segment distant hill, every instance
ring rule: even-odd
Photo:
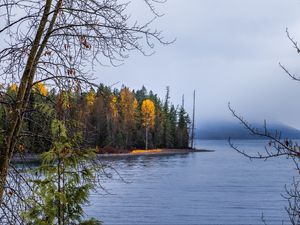
[[[206,122],[197,126],[196,127],[196,133],[195,137],[198,139],[219,140],[228,139],[229,136],[233,139],[263,139],[263,138],[250,134],[248,130],[241,124],[237,122],[219,121],[209,121],[211,122]],[[300,139],[300,130],[284,124],[278,123],[267,123],[268,130],[275,135],[276,130],[281,132],[282,139],[283,138]],[[255,122],[251,125],[263,131],[263,124],[255,123]]]

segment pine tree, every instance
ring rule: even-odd
[[[163,142],[163,146],[167,148],[171,146],[171,120],[170,115],[169,100],[170,98],[169,93],[170,91],[168,85],[166,88],[166,95],[164,104],[163,109]]]
[[[72,138],[68,137],[66,126],[64,121],[56,119],[52,121],[51,130],[54,141],[51,150],[42,154],[42,163],[36,172],[40,173],[41,177],[31,180],[32,183],[33,195],[28,198],[27,202],[30,208],[23,213],[23,217],[27,225],[65,225],[74,224],[99,225],[101,222],[94,219],[86,220],[83,219],[83,204],[88,202],[89,193],[96,185],[95,166],[91,166],[91,160],[95,158],[96,154],[94,150],[87,149],[83,150],[78,147],[78,142],[82,139],[82,135],[78,134]]]
[[[178,120],[177,137],[178,148],[188,148],[189,142],[189,134],[188,130],[190,123],[190,119],[185,110],[183,106],[182,105],[179,111]]]
[[[176,148],[177,146],[177,135],[176,131],[177,125],[177,109],[173,106],[175,105],[171,105],[170,110],[168,117],[170,126],[169,135],[170,139],[169,140],[168,147],[172,148]]]

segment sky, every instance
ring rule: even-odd
[[[185,95],[185,106],[188,112],[192,112],[192,91],[196,89],[196,120],[198,124],[213,120],[234,120],[228,109],[228,102],[240,114],[249,121],[256,121],[261,122],[265,119],[271,122],[279,122],[300,128],[300,106],[299,102],[300,90],[300,82],[292,81],[279,66],[279,61],[283,64],[294,74],[300,73],[300,57],[297,53],[288,39],[285,32],[287,27],[295,40],[300,40],[300,0],[294,0],[191,0],[187,1],[177,0],[170,0],[156,8],[165,16],[158,19],[152,26],[164,31],[165,38],[169,40],[176,38],[175,44],[165,46],[157,45],[153,56],[146,57],[136,52],[132,52],[129,59],[120,67],[96,67],[98,80],[108,85],[119,81],[118,87],[123,84],[133,89],[137,89],[144,85],[163,98],[165,94],[166,86],[170,86],[171,101],[176,105],[181,103],[182,95]],[[142,21],[151,19],[151,15],[146,13],[147,9],[137,1],[133,1],[130,9],[133,17]]]
[[[179,0],[168,0],[165,4],[157,4],[157,11],[165,15],[153,22],[152,28],[162,30],[166,41],[176,39],[175,43],[166,46],[157,44],[155,48],[155,54],[149,57],[144,56],[138,52],[131,52],[129,59],[125,60],[123,65],[118,67],[97,65],[93,70],[98,83],[109,85],[119,83],[113,87],[120,88],[122,84],[132,89],[139,89],[144,85],[162,98],[164,98],[166,91],[166,85],[170,87],[171,102],[176,105],[180,105],[184,94],[186,109],[191,116],[192,110],[192,98],[193,90],[196,90],[196,123],[200,126],[208,121],[235,120],[228,109],[228,102],[242,116],[249,121],[261,122],[265,119],[271,122],[280,122],[300,129],[300,105],[298,101],[300,94],[300,82],[292,81],[279,66],[279,62],[286,66],[292,73],[300,76],[300,57],[285,34],[287,27],[292,37],[300,42],[300,0],[191,0],[187,1]],[[133,19],[143,23],[154,18],[142,0],[133,0],[127,9]]]

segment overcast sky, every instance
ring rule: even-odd
[[[227,106],[229,100],[235,109],[247,119],[262,121],[266,119],[273,121],[279,121],[300,128],[300,84],[288,78],[278,66],[279,61],[287,66],[293,73],[300,75],[300,58],[286,36],[285,31],[287,27],[294,38],[300,41],[300,0],[191,0],[187,1],[177,0],[170,0],[158,9],[166,15],[158,20],[152,25],[164,30],[164,36],[170,39],[177,38],[176,42],[169,46],[157,46],[155,56],[145,57],[138,53],[133,53],[123,66],[116,68],[111,67],[105,68],[98,66],[97,71],[98,80],[106,84],[119,82],[133,89],[139,88],[143,85],[164,97],[166,86],[170,86],[171,94],[171,99],[174,104],[181,104],[181,94],[185,95],[187,111],[191,113],[192,99],[192,91],[196,88],[197,114],[197,122],[200,124],[207,120],[216,119],[232,119]],[[133,1],[131,8],[132,15],[143,20],[150,19],[139,1]]]
[[[146,57],[137,52],[131,52],[130,58],[120,67],[110,67],[96,66],[94,74],[98,81],[108,85],[119,82],[115,87],[119,88],[123,84],[132,89],[138,89],[145,85],[148,90],[152,90],[164,99],[166,86],[170,86],[171,100],[175,105],[181,104],[182,95],[185,94],[185,105],[188,112],[192,112],[192,95],[194,88],[196,92],[196,119],[198,124],[202,124],[209,120],[233,120],[227,106],[228,102],[243,116],[250,121],[254,120],[259,122],[265,119],[274,122],[281,122],[300,129],[300,82],[292,81],[279,66],[279,61],[288,68],[291,73],[300,75],[300,57],[286,36],[285,31],[287,27],[292,37],[300,42],[300,0],[174,0],[169,0],[164,4],[158,6],[158,10],[166,15],[153,22],[153,27],[163,31],[167,40],[177,39],[174,44],[166,46],[156,45],[156,53],[150,57]],[[153,18],[142,0],[133,0],[128,10],[132,14],[132,18],[145,22]]]

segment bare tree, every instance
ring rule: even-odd
[[[128,13],[129,2],[111,0],[0,0],[0,17],[1,21],[0,34],[3,48],[0,52],[0,73],[2,85],[0,95],[0,104],[5,110],[5,127],[0,132],[3,141],[0,145],[0,203],[5,204],[4,200],[9,196],[6,187],[10,161],[16,149],[19,138],[22,133],[22,125],[28,105],[30,94],[34,85],[41,82],[48,82],[48,84],[61,89],[83,88],[87,85],[93,85],[91,73],[89,73],[90,68],[97,63],[104,64],[108,62],[113,65],[118,65],[127,58],[130,51],[135,50],[145,55],[151,55],[156,43],[163,44],[171,43],[164,40],[161,32],[150,28],[152,21],[161,15],[155,10],[155,4],[164,2],[164,0],[143,0],[153,14],[153,19],[145,24],[140,24],[136,21],[132,21]],[[5,84],[16,83],[18,87],[16,96],[12,97],[4,89]],[[11,101],[5,100],[11,98]]]
[[[258,152],[254,154],[251,154],[241,149],[231,141],[229,137],[229,145],[239,153],[250,159],[259,159],[266,160],[270,158],[282,157],[282,156],[292,160],[300,174],[300,148],[299,144],[291,139],[283,138],[280,131],[271,131],[268,127],[266,121],[265,121],[262,129],[253,126],[234,110],[229,103],[228,107],[234,117],[253,135],[264,138],[268,140],[263,152]],[[286,208],[291,224],[296,225],[300,224],[300,181],[294,178],[292,183],[290,187],[286,187],[286,193],[283,197],[288,200],[288,205]],[[293,74],[283,65],[280,62],[279,65],[288,76],[294,80],[300,81],[300,77]],[[300,49],[297,43],[290,35],[288,29],[286,29],[286,34],[288,38],[291,42],[293,46],[296,50],[299,55],[300,53]]]

